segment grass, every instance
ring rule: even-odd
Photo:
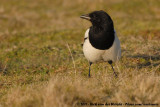
[[[160,38],[160,0],[131,0],[133,1],[125,0],[107,0],[109,1],[102,0],[98,1],[98,0],[91,1],[81,0],[74,1],[68,0],[39,0],[35,1],[27,0],[15,0],[11,1],[1,0],[0,7],[0,106],[9,107],[62,107],[83,106],[79,103],[118,103],[155,104],[160,103],[160,46],[159,42]],[[88,78],[88,63],[83,54],[81,44],[83,40],[85,30],[92,24],[79,18],[80,15],[88,13],[95,10],[104,10],[110,14],[114,22],[115,28],[121,41],[122,53],[122,57],[120,61],[115,64],[115,68],[119,75],[118,79],[114,77],[111,67],[106,63],[98,63],[93,65],[91,72],[92,78]],[[129,105],[121,105],[125,107]]]

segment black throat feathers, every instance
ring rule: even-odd
[[[113,44],[115,37],[114,27],[112,26],[111,25],[109,29],[106,28],[109,26],[101,26],[103,27],[97,26],[99,27],[95,26],[91,26],[90,28],[89,35],[89,40],[92,46],[97,49],[101,50],[105,50],[110,48]]]

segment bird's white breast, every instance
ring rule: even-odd
[[[88,61],[93,63],[101,60],[106,61],[112,60],[114,62],[120,59],[121,55],[120,41],[119,40],[116,34],[116,31],[115,34],[115,39],[113,44],[109,49],[105,50],[100,50],[95,48],[90,44],[89,37],[89,29],[88,29],[85,34],[85,38],[88,38],[84,41],[83,50],[84,54]]]

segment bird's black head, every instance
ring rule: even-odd
[[[95,11],[85,15],[80,16],[81,18],[86,19],[90,21],[91,21],[92,25],[96,27],[105,28],[109,30],[109,29],[113,29],[113,22],[110,16],[105,12],[101,10],[99,11]]]
[[[82,15],[81,18],[89,20],[92,24],[91,28],[90,26],[89,35],[89,40],[92,46],[97,49],[104,50],[109,49],[112,45],[114,41],[115,38],[114,33],[114,27],[113,22],[110,16],[105,12],[101,10],[102,11],[95,11],[85,15]]]

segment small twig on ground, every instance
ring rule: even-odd
[[[74,67],[75,73],[76,76],[76,68],[74,59],[70,48],[68,44],[69,43],[65,43],[67,44],[67,47],[70,53]]]

